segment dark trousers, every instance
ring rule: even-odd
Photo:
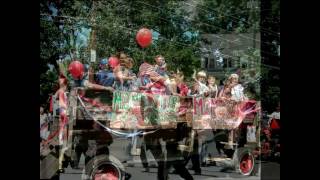
[[[78,144],[75,148],[76,158],[77,158],[75,162],[75,166],[78,166],[79,164],[79,163],[82,153],[86,156],[85,154],[88,149],[88,145],[87,144],[83,145],[84,144]],[[85,162],[86,164],[88,159],[86,158],[85,158]]]
[[[179,175],[183,178],[187,180],[193,180],[193,178],[189,172],[186,168],[184,162],[184,160],[181,153],[177,149],[178,144],[171,144],[166,146],[167,152],[167,156],[168,160],[166,161],[160,158],[156,158],[158,159],[157,164],[158,162],[158,180],[167,180],[168,178],[168,172],[171,167],[173,167]]]
[[[193,151],[190,156],[188,156],[185,160],[185,164],[186,166],[191,158],[192,165],[192,168],[195,172],[200,173],[201,171],[200,161],[200,157],[198,149],[199,145],[199,141],[197,137],[194,137],[196,138],[192,140],[194,141],[193,147]]]
[[[148,148],[145,142],[143,141],[141,145],[141,149],[140,158],[142,162],[142,164],[144,168],[148,168],[148,163],[147,154]]]
[[[192,153],[190,156],[185,159],[184,166],[186,166],[190,160],[191,158],[192,165],[192,169],[196,172],[201,172],[200,159],[200,157],[199,153]]]
[[[158,162],[158,180],[167,180],[168,178],[168,170],[170,169],[171,165],[181,177],[187,180],[193,180],[193,178],[184,165],[183,160],[178,160],[176,161],[164,161]]]

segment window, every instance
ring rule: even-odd
[[[230,58],[224,58],[223,61],[223,68],[232,68],[233,66],[231,65],[233,65],[232,61],[234,61]]]
[[[204,60],[205,66],[205,68],[208,68],[208,62],[209,64],[208,59],[208,57],[205,57],[205,62]]]
[[[232,64],[233,59],[228,59],[228,67],[230,68],[234,67],[232,66],[233,62]]]
[[[208,69],[214,69],[215,67],[215,61],[212,57],[208,63]]]
[[[247,63],[242,63],[241,68],[247,68],[248,64],[247,66]]]

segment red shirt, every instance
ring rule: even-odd
[[[178,87],[180,92],[178,93],[182,96],[187,96],[189,89],[187,85],[183,83],[181,83],[176,86]]]
[[[160,81],[154,82],[152,86],[151,87],[151,92],[152,94],[156,94],[165,95],[166,93],[166,86],[165,86],[163,81],[161,79]]]

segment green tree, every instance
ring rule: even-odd
[[[193,68],[199,68],[200,62],[197,39],[197,37],[186,36],[186,31],[193,35],[195,31],[191,24],[186,19],[186,13],[179,2],[183,1],[150,1],[143,1],[133,0],[131,1],[105,1],[98,4],[96,16],[97,32],[97,53],[98,57],[108,57],[118,51],[122,50],[132,56],[136,63],[134,69],[137,70],[142,61],[146,60],[154,64],[153,60],[156,55],[161,54],[166,58],[169,69],[175,70],[177,68],[183,70],[187,76],[191,76]],[[137,45],[135,38],[137,31],[143,27],[151,29],[156,36],[151,46],[143,49]]]
[[[62,59],[67,55],[71,58],[76,49],[76,31],[82,27],[86,25],[86,21],[82,20],[66,18],[64,17],[70,16],[74,16],[78,14],[85,14],[89,12],[89,8],[91,1],[63,1],[59,0],[55,1],[51,1],[41,0],[40,3],[40,70],[40,104],[45,104],[48,98],[48,94],[52,93],[56,88],[57,83],[58,76],[52,76],[53,73],[57,75],[60,71],[59,66],[57,60]],[[49,64],[53,65],[53,69],[49,71]]]
[[[193,22],[195,27],[199,29],[201,33],[215,33],[213,34],[233,32],[240,33],[246,32],[252,27],[252,23],[248,23],[251,17],[250,10],[247,6],[248,1],[226,0],[203,0],[198,2],[196,6],[197,16]],[[257,20],[259,19],[254,19]]]
[[[161,54],[166,58],[170,70],[175,70],[178,68],[185,72],[186,76],[191,76],[193,69],[199,68],[200,64],[198,45],[198,37],[194,35],[196,30],[187,18],[187,14],[181,4],[184,1],[163,0],[153,1],[124,0],[118,1],[94,1],[86,0],[52,1],[40,0],[40,12],[41,16],[40,23],[40,62],[41,68],[40,75],[41,103],[48,98],[47,94],[54,90],[54,84],[47,82],[53,78],[57,78],[57,76],[49,77],[48,72],[48,64],[52,64],[55,68],[51,72],[59,73],[61,67],[57,61],[59,59],[63,60],[62,64],[64,68],[73,58],[80,58],[83,63],[89,63],[90,49],[95,48],[97,52],[97,58],[99,59],[113,55],[117,52],[123,50],[135,60],[134,70],[137,71],[140,63],[144,60],[154,63],[153,60],[156,55]],[[152,30],[155,35],[152,45],[143,49],[136,44],[135,37],[137,32],[141,27],[146,27]],[[78,39],[81,33],[84,29],[92,33],[94,32],[96,36],[90,36],[89,43],[83,46],[77,45]]]

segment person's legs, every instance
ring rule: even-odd
[[[219,156],[220,156],[222,152],[223,144],[220,143],[221,139],[222,132],[221,130],[217,130],[213,132],[214,134],[214,139],[217,151]]]
[[[177,162],[173,163],[173,166],[177,173],[183,178],[187,180],[193,180],[193,177],[192,176],[183,164],[183,161],[175,161]]]
[[[192,168],[195,172],[197,174],[201,174],[200,159],[199,153],[197,152],[196,152],[191,156],[191,160],[193,165],[192,167],[194,168]]]
[[[147,155],[147,151],[145,142],[143,141],[141,145],[141,150],[140,157],[142,164],[145,169],[146,172],[149,172],[148,162]]]
[[[184,166],[186,166],[190,160],[192,155],[190,155],[184,158],[185,159],[184,164]]]
[[[194,170],[196,174],[201,174],[200,160],[199,149],[199,141],[197,135],[194,140],[193,152],[191,156],[192,166],[193,164],[192,168],[193,167],[192,169]]]
[[[131,141],[127,141],[129,142],[125,142],[128,144],[124,144],[125,154],[125,160],[121,163],[126,163],[131,160],[131,152],[132,146]]]
[[[158,163],[158,170],[157,174],[158,180],[167,180],[168,178],[168,171],[167,162],[165,161],[160,161],[156,162]]]
[[[147,141],[147,143],[149,142],[152,144],[146,144],[147,149],[151,148],[150,149],[150,150],[152,154],[157,162],[158,166],[158,170],[157,174],[158,180],[167,180],[168,178],[168,170],[165,159],[164,154],[162,150],[161,145],[159,139],[155,139],[154,141]],[[149,145],[149,148],[148,147]]]
[[[224,145],[219,142],[221,141],[217,141],[216,144],[216,148],[218,152],[219,156],[221,156],[223,151],[222,150],[224,146]]]
[[[207,151],[208,145],[205,141],[203,144],[202,142],[201,155],[201,163],[204,164],[205,164],[207,155]]]
[[[83,153],[87,152],[85,151],[83,146],[79,144],[77,145],[76,145],[75,149],[76,157],[76,161],[75,159],[74,164],[75,168],[78,168],[80,161],[80,160],[82,153]]]

